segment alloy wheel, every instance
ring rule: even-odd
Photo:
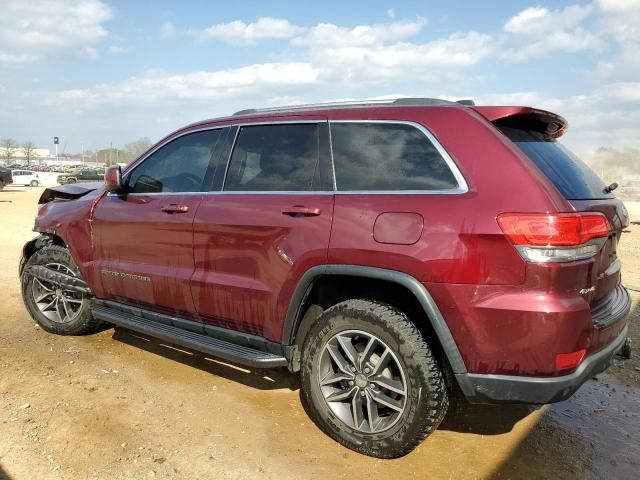
[[[394,352],[379,338],[372,334],[357,330],[347,330],[334,335],[324,346],[319,358],[318,380],[322,394],[330,409],[340,420],[353,429],[363,433],[377,433],[391,428],[401,417],[407,402],[407,384],[403,367]]]

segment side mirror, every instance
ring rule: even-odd
[[[107,192],[112,192],[116,193],[122,190],[123,185],[122,182],[122,177],[121,168],[118,164],[110,167],[106,169],[105,174],[104,182],[105,186]]]

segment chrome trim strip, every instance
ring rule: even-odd
[[[248,195],[334,195],[335,191],[324,190],[326,191],[221,191],[199,192],[161,192],[139,193],[127,193],[126,196],[188,196],[199,195],[203,196],[222,195],[239,195],[243,194]],[[107,196],[123,196],[116,193],[108,193]]]
[[[381,120],[377,119],[371,120],[330,120],[329,125],[330,129],[332,123],[363,123],[386,124],[396,124],[412,126],[422,132],[432,144],[445,161],[456,181],[458,185],[456,188],[444,190],[420,190],[416,191],[402,190],[378,191],[341,191],[336,187],[336,194],[435,194],[460,194],[467,193],[469,190],[466,180],[453,159],[436,138],[425,126],[419,123],[411,121],[391,120]]]
[[[235,194],[244,194],[261,195],[276,194],[280,195],[287,194],[292,195],[315,194],[362,195],[444,195],[463,194],[469,191],[467,182],[453,159],[430,131],[425,127],[417,122],[396,120],[330,120],[314,119],[312,120],[295,120],[248,122],[234,122],[224,125],[211,126],[187,131],[158,145],[146,155],[128,166],[123,175],[128,175],[141,163],[165,145],[186,135],[203,131],[238,127],[225,167],[225,175],[222,186],[222,190],[213,191],[187,192],[131,193],[126,195],[165,195],[170,196],[185,195]],[[331,123],[366,123],[399,124],[409,125],[421,131],[434,146],[446,162],[458,184],[456,188],[445,190],[375,190],[341,191],[337,189],[337,184],[333,151],[333,143],[331,128]],[[231,158],[242,126],[248,126],[290,124],[323,123],[328,121],[331,160],[334,191],[224,191]],[[118,194],[109,193],[108,196],[118,196]]]

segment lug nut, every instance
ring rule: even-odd
[[[361,389],[360,394],[363,398],[366,394],[367,393],[363,390],[362,391]]]
[[[375,389],[376,387],[374,383],[371,383],[369,384],[370,388]]]
[[[353,386],[354,385],[354,381],[353,380],[349,380],[348,383],[349,386]]]
[[[355,366],[351,366],[350,368],[352,372],[355,372],[356,370]]]
[[[369,374],[371,370],[369,370],[371,369],[367,367],[364,369],[364,373],[367,374]]]

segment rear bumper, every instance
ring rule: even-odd
[[[576,370],[570,374],[556,377],[533,377],[502,375],[465,373],[456,375],[456,379],[466,397],[473,403],[519,403],[542,404],[562,401],[572,396],[584,382],[607,369],[613,356],[624,346],[628,333],[628,329],[626,325],[615,339],[603,348],[586,357]]]

